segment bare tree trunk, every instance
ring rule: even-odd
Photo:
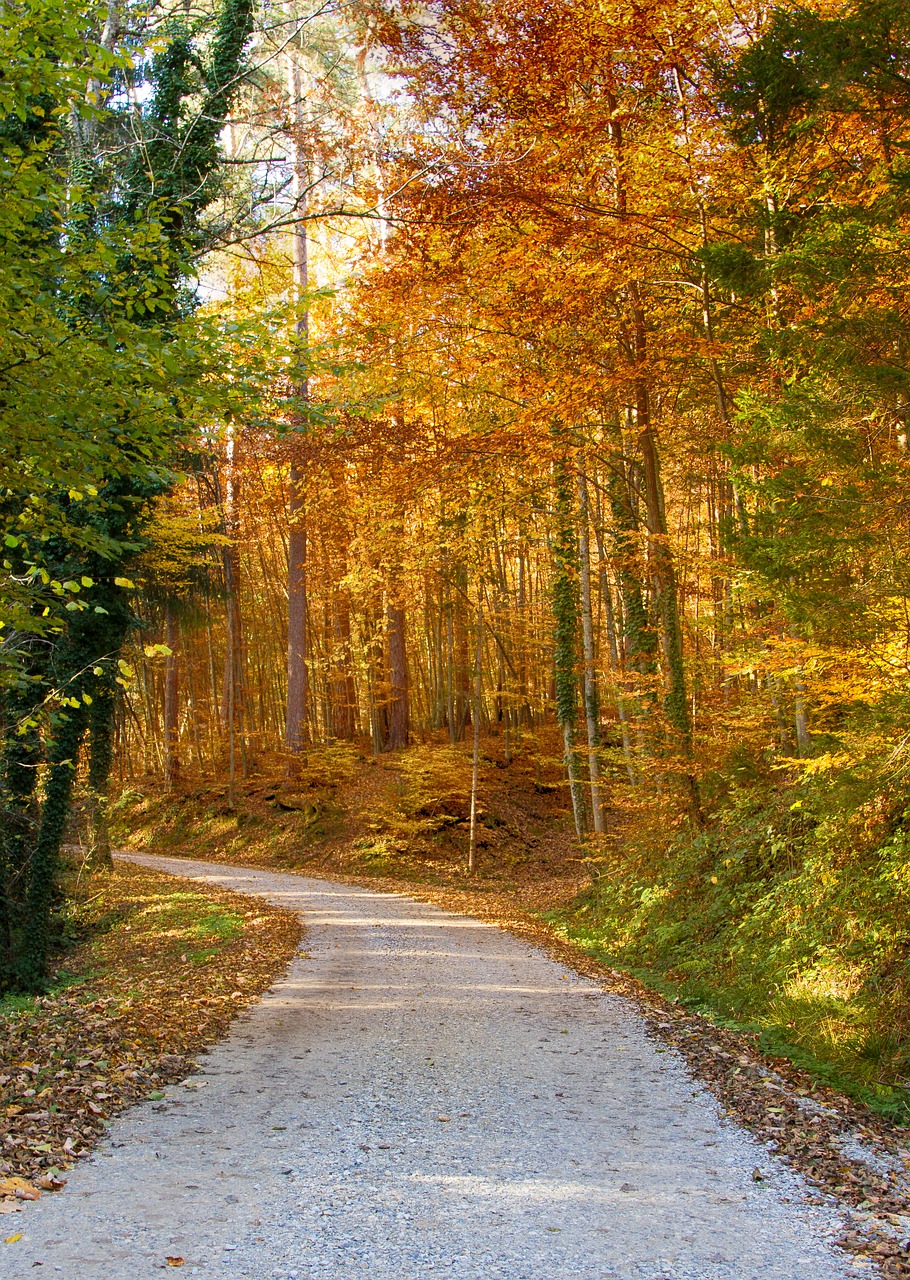
[[[302,490],[303,480],[300,467],[292,462],[290,470],[288,562],[288,624],[286,744],[290,751],[298,753],[305,747],[308,684],[306,662],[307,620],[306,575],[306,556],[307,544]]]
[[[573,726],[570,722],[566,721],[563,725],[564,757],[569,783],[575,829],[579,840],[584,839],[586,832],[586,826],[581,782],[578,776]]]
[[[780,694],[779,680],[776,674],[769,673],[766,678],[766,684],[775,715],[778,728],[780,750],[786,755],[791,756],[795,754],[797,749],[793,741],[786,715],[785,715]]]
[[[174,788],[179,779],[180,769],[179,748],[179,623],[175,607],[170,601],[166,607],[166,644],[170,651],[166,661],[164,713],[165,767],[165,782],[169,790]]]
[[[353,739],[355,731],[356,694],[351,666],[351,641],[350,606],[346,588],[335,588],[332,597],[332,628],[334,677],[331,704],[333,730],[336,737],[346,741]]]
[[[285,737],[287,748],[294,753],[300,753],[306,744],[307,692],[306,642],[307,638],[306,556],[307,546],[303,469],[299,456],[292,456],[289,480],[287,703]],[[289,91],[295,124],[293,178],[293,199],[297,219],[293,226],[292,241],[295,299],[300,307],[306,296],[309,283],[307,237],[305,220],[310,177],[309,164],[303,137],[305,118],[300,69],[296,51],[292,50],[289,59]],[[297,388],[302,413],[305,414],[308,398],[308,381],[305,369],[308,341],[308,316],[306,310],[300,310],[297,322],[297,336],[302,372]]]
[[[447,596],[445,608],[446,624],[446,714],[450,744],[455,746],[457,739],[455,684],[455,655],[453,614],[454,606],[451,596],[451,587],[447,580],[446,585]]]
[[[629,725],[629,717],[621,684],[624,671],[624,656],[620,649],[619,639],[613,605],[612,592],[607,574],[605,552],[599,519],[595,524],[595,537],[599,561],[599,576],[601,596],[603,602],[611,664],[617,682],[616,697],[617,712],[620,723],[624,757],[630,782],[634,785],[637,780],[633,765],[633,755]]]
[[[806,687],[801,675],[799,675],[795,683],[796,693],[794,715],[798,754],[800,758],[808,758],[811,754],[811,741],[805,697]]]
[[[387,628],[391,690],[388,708],[389,735],[388,740],[389,749],[395,751],[407,746],[409,737],[408,677],[405,632],[405,610],[390,600],[387,607]]]
[[[239,482],[237,467],[238,442],[233,428],[229,423],[227,445],[227,471],[224,510],[225,533],[229,539],[223,550],[225,584],[226,636],[223,716],[228,733],[229,751],[229,787],[228,808],[234,809],[236,768],[237,722],[241,707],[241,623],[238,594],[239,586],[239,556],[236,543]]]
[[[479,598],[477,616],[477,630],[474,681],[472,769],[468,863],[468,873],[474,873],[476,862],[476,830],[480,732],[482,685],[482,653],[483,621],[482,604]]]
[[[234,811],[236,803],[236,663],[234,659],[235,639],[231,620],[232,614],[228,612],[228,640],[227,713],[229,753],[228,809]]]

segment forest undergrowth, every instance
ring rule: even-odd
[[[150,779],[126,786],[113,810],[114,838],[123,845],[167,853],[396,884],[411,893],[441,892],[453,906],[473,912],[482,898],[538,919],[548,932],[720,1025],[757,1036],[760,1049],[903,1126],[910,1116],[910,1022],[908,1018],[907,849],[910,813],[898,794],[883,795],[876,776],[776,773],[740,753],[705,781],[709,818],[697,834],[674,813],[672,796],[642,804],[634,789],[613,778],[608,832],[577,845],[555,732],[505,751],[502,737],[484,739],[481,766],[477,870],[466,874],[470,778],[470,752],[430,741],[394,756],[369,757],[346,745],[313,750],[293,779],[286,778],[280,759],[263,759],[238,786],[235,811],[228,810],[226,786],[192,781],[169,792]]]

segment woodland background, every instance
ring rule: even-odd
[[[192,838],[307,861],[345,834],[345,814],[361,803],[352,857],[393,874],[526,881],[563,862],[565,894],[548,899],[553,924],[618,965],[740,1026],[882,1109],[904,1114],[910,1070],[910,578],[908,299],[910,256],[910,18],[898,0],[777,6],[503,0],[253,6],[246,0],[153,6],[18,0],[0,23],[0,493],[5,541],[0,640],[3,743],[0,851],[0,971],[6,992],[42,990],[64,931],[73,876],[105,872],[112,837]],[[521,821],[502,817],[502,795],[554,835],[546,869]],[[368,782],[387,761],[387,794]]]

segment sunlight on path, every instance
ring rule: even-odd
[[[206,1058],[196,1076],[116,1120],[96,1156],[73,1169],[66,1192],[40,1201],[16,1219],[22,1240],[0,1247],[0,1276],[62,1275],[67,1280],[138,1280],[158,1274],[167,1256],[184,1258],[183,1275],[301,1280],[424,1280],[595,1280],[831,1280],[856,1273],[852,1263],[827,1243],[840,1228],[834,1209],[802,1203],[806,1189],[742,1131],[718,1118],[715,1102],[687,1073],[679,1057],[646,1038],[634,1008],[498,929],[405,898],[300,877],[134,855],[136,861],[254,894],[302,912],[309,932],[291,970]]]

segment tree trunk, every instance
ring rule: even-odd
[[[387,628],[390,680],[390,696],[388,706],[388,745],[390,750],[395,751],[407,746],[409,739],[408,677],[405,632],[405,610],[390,600],[387,607]]]
[[[342,588],[335,588],[332,597],[333,685],[331,701],[332,705],[332,724],[334,736],[345,741],[353,740],[355,733],[356,693],[351,666],[351,639],[350,606],[347,591]]]
[[[589,530],[589,504],[586,478],[583,469],[579,468],[577,478],[579,505],[579,548],[581,576],[581,609],[584,655],[584,695],[593,825],[595,833],[602,834],[604,829],[602,786],[598,755],[599,737],[599,703],[595,663],[591,593]]]
[[[556,498],[553,543],[554,576],[552,590],[552,605],[555,628],[554,642],[554,698],[557,721],[562,730],[566,765],[576,831],[580,840],[585,834],[584,806],[578,776],[574,742],[574,731],[577,715],[576,645],[578,628],[577,553],[575,535],[572,525],[572,498],[565,463],[560,460],[554,468]]]
[[[801,676],[798,676],[795,685],[796,692],[794,716],[798,754],[800,758],[807,758],[812,754],[811,741],[805,697],[806,691],[805,684]]]
[[[166,644],[170,651],[166,661],[164,712],[165,775],[166,786],[170,790],[174,788],[179,778],[180,771],[179,748],[179,624],[176,610],[172,602],[168,602],[166,609]]]
[[[616,683],[616,699],[617,713],[620,724],[624,756],[629,780],[634,786],[636,781],[629,727],[629,716],[621,683],[625,667],[624,654],[620,649],[616,618],[613,606],[612,592],[607,573],[603,538],[599,517],[595,524],[595,537],[599,561],[599,582],[604,611],[611,665]],[[600,511],[598,504],[598,516]]]
[[[288,623],[286,745],[291,752],[300,753],[307,741],[306,719],[307,715],[308,680],[306,662],[307,624],[306,565],[307,542],[302,491],[303,480],[299,466],[292,462],[290,470],[289,494],[288,583]]]
[[[483,621],[482,604],[479,599],[477,614],[477,630],[474,681],[473,717],[472,776],[471,784],[468,871],[474,873],[476,861],[476,827],[479,762],[480,729],[482,686],[482,651]]]
[[[44,982],[50,942],[50,920],[53,889],[60,847],[71,805],[71,799],[76,770],[75,766],[86,725],[86,706],[81,706],[59,713],[59,721],[51,747],[40,826],[30,864],[24,935],[17,967],[20,980],[27,989],[40,990]]]
[[[578,776],[576,753],[574,743],[574,726],[567,721],[563,726],[564,758],[570,790],[574,824],[579,840],[584,839],[586,832],[586,826],[581,782]]]
[[[37,728],[32,727],[21,733],[11,731],[16,722],[34,713],[46,686],[42,685],[6,689],[3,709],[6,728],[3,765],[4,822],[0,834],[0,954],[2,961],[0,972],[0,990],[6,989],[12,978],[12,969],[18,935],[21,927],[27,881],[29,855],[36,838],[38,809],[37,792],[40,766],[43,758],[41,739]]]
[[[109,870],[113,867],[108,820],[108,802],[109,780],[114,758],[114,746],[113,739],[117,698],[116,686],[106,679],[104,684],[96,690],[88,715],[89,735],[88,804],[89,863],[91,867]]]
[[[647,354],[645,321],[637,287],[634,283],[629,287],[633,324],[632,355],[634,365],[635,417],[644,478],[651,567],[651,578],[657,609],[667,684],[664,707],[669,722],[674,729],[680,754],[688,761],[692,754],[692,730],[685,676],[676,574],[667,528],[656,439],[651,415],[649,391],[645,373]],[[697,781],[691,770],[685,769],[682,774],[691,816],[699,825],[702,821]]]
[[[289,482],[287,702],[285,738],[288,751],[297,754],[304,749],[307,737],[307,703],[308,687],[306,661],[307,626],[306,567],[307,540],[305,519],[304,474],[298,448],[293,443]],[[307,235],[305,222],[309,184],[309,160],[304,144],[305,110],[302,95],[300,68],[296,52],[292,50],[289,59],[289,92],[295,124],[293,176],[293,200],[297,217],[292,235],[294,294],[299,310],[296,325],[300,366],[297,393],[304,422],[308,400],[308,381],[306,370],[308,339],[308,313],[303,307],[309,284]]]

